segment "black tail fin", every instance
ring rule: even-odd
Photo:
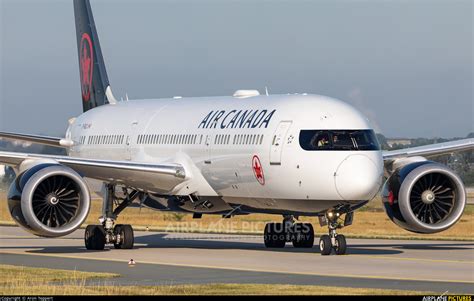
[[[74,10],[79,60],[79,65],[81,86],[83,106],[83,111],[85,112],[93,108],[109,103],[114,103],[115,100],[110,89],[108,78],[95,25],[89,0],[74,0]]]

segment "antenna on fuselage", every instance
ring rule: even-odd
[[[266,96],[269,96],[269,94],[267,86],[265,86],[265,92]]]
[[[122,97],[121,98],[121,102],[128,101],[129,101],[128,95],[126,92],[125,99]]]

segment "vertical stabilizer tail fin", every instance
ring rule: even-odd
[[[89,0],[74,0],[74,10],[79,62],[80,78],[83,107],[84,112],[99,106],[110,103],[115,103],[116,101],[112,94],[101,49],[97,32]]]

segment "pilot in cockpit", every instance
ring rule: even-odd
[[[329,143],[328,135],[326,134],[321,134],[323,135],[319,135],[318,140],[318,145],[317,143],[318,148],[322,148],[328,145]]]

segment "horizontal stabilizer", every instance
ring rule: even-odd
[[[13,133],[4,132],[0,132],[0,138],[11,140],[21,141],[39,144],[57,147],[66,148],[70,147],[74,144],[72,141],[64,138],[61,138],[45,136],[25,134]]]

